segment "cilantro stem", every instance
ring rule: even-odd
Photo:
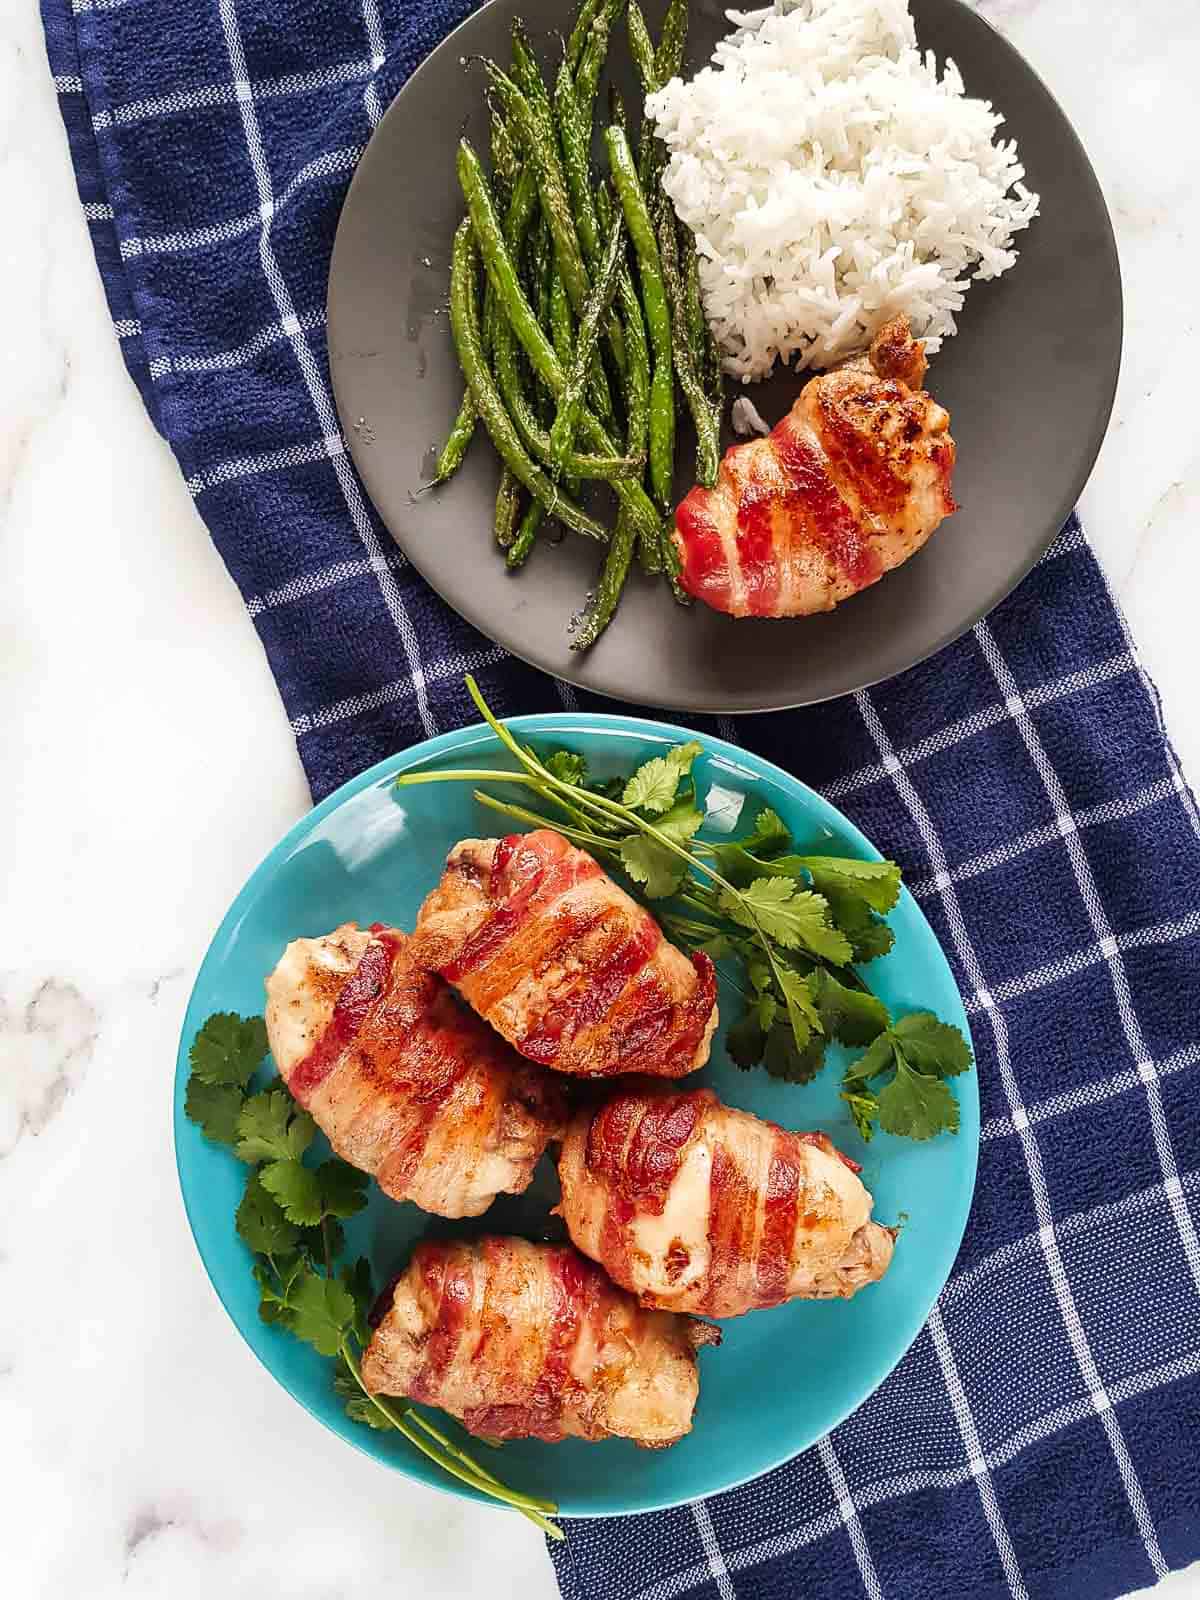
[[[560,1540],[564,1537],[562,1530],[543,1513],[554,1513],[557,1509],[554,1503],[509,1489],[415,1412],[402,1412],[368,1390],[363,1380],[360,1366],[347,1338],[342,1338],[340,1353],[349,1371],[368,1400],[392,1426],[428,1458],[452,1476],[470,1487],[515,1509],[548,1536]],[[419,1435],[417,1425],[437,1441],[440,1449]]]

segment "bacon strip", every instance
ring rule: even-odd
[[[658,925],[608,878],[593,859],[550,829],[493,841],[465,841],[452,852],[441,882],[421,908],[415,935],[421,961],[457,985],[464,998],[527,1058],[564,1073],[593,1076],[632,1072],[679,1077],[704,1063],[716,1017],[716,977],[711,961],[702,953],[690,961],[664,939]]]

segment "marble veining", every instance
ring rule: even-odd
[[[15,1600],[256,1600],[264,1594],[326,1600],[373,1592],[453,1600],[472,1594],[552,1600],[554,1585],[539,1539],[522,1523],[409,1484],[332,1440],[261,1372],[209,1289],[191,1242],[176,1185],[169,1118],[176,1043],[188,992],[209,937],[247,873],[309,803],[291,736],[252,626],[173,463],[124,373],[78,206],[33,0],[0,6],[0,164],[8,225],[0,252],[5,319],[0,359],[0,985],[0,1534],[4,1595]],[[1088,529],[1157,684],[1184,768],[1200,775],[1194,600],[1200,581],[1200,461],[1193,415],[1198,311],[1191,266],[1200,256],[1200,167],[1194,158],[1195,61],[1200,50],[1200,7],[1159,0],[1119,8],[1085,0],[982,0],[981,11],[1026,54],[1058,96],[1093,156],[1117,229],[1126,289],[1126,352],[1113,425],[1082,503]],[[1162,1584],[1164,1600],[1200,1600],[1200,1567]]]

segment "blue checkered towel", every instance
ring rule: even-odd
[[[877,690],[803,712],[740,721],[720,730],[814,783],[899,859],[951,959],[973,1020],[984,1114],[978,1193],[958,1267],[914,1349],[878,1393],[827,1440],[762,1480],[703,1504],[637,1519],[575,1523],[553,1559],[568,1600],[887,1596],[1093,1600],[1126,1592],[1200,1556],[1200,1032],[1200,821],[1163,731],[1156,700],[1075,520],[1033,574],[986,622],[934,660]],[[346,454],[331,399],[323,328],[327,265],[341,200],[372,127],[416,63],[473,5],[467,0],[42,0],[49,55],[99,265],[128,366],[245,598],[273,668],[316,796],[409,742],[473,719],[460,682],[469,667],[502,714],[576,705],[574,692],[507,658],[445,609],[399,556],[366,500]]]

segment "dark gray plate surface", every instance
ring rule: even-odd
[[[508,576],[491,541],[491,516],[499,467],[489,443],[480,436],[451,484],[413,499],[459,403],[461,384],[445,312],[449,246],[463,209],[455,175],[456,142],[464,130],[481,151],[488,145],[481,75],[461,62],[478,53],[507,58],[509,23],[519,13],[551,61],[567,0],[492,0],[427,59],[387,112],[363,157],[342,212],[331,267],[328,334],[334,388],[351,454],[375,505],[404,553],[448,602],[480,630],[529,662],[591,690],[629,700],[694,711],[744,712],[795,706],[847,693],[898,673],[952,641],[1011,591],[1050,543],[1086,481],[1107,426],[1120,361],[1122,306],[1118,260],[1106,208],[1086,154],[1051,94],[1016,51],[959,0],[912,0],[919,43],[957,61],[968,91],[1001,109],[1042,204],[1042,214],[1018,239],[1019,263],[998,282],[973,284],[958,331],[931,364],[929,387],[950,412],[959,455],[954,489],[962,507],[915,559],[825,617],[784,621],[738,620],[674,604],[665,586],[636,575],[609,630],[588,655],[571,653],[567,624],[596,578],[597,547],[574,536],[536,550],[523,574]],[[689,70],[702,63],[728,25],[716,0],[694,0]],[[801,380],[786,373],[748,391],[772,423],[791,405]],[[629,105],[638,102],[622,31],[614,55],[615,75]],[[644,7],[656,29],[665,0]]]

